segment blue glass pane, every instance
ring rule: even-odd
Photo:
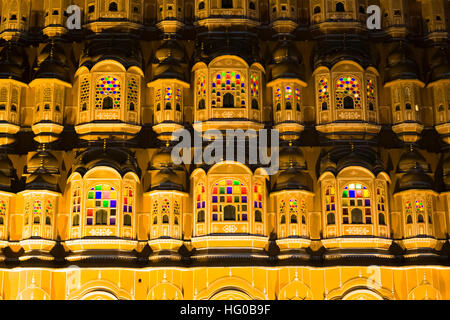
[[[197,204],[197,209],[200,209],[201,208],[201,204],[199,201]]]
[[[217,196],[213,196],[212,198],[212,202],[214,203],[218,203],[218,197]]]
[[[213,214],[213,221],[217,221],[217,214]]]
[[[202,203],[202,208],[205,208],[205,202]]]
[[[227,187],[227,194],[232,194],[233,193],[232,188],[233,187]]]
[[[110,203],[110,208],[116,208],[117,204],[116,200],[111,200]]]
[[[127,212],[127,208],[129,208],[125,205],[124,204],[123,211],[124,212],[126,213]]]
[[[365,206],[370,206],[370,201],[371,200],[367,199],[365,201]]]
[[[128,206],[128,213],[132,213],[132,206]]]
[[[247,203],[247,196],[242,196],[242,203]]]
[[[353,190],[349,190],[349,197],[351,198],[355,198],[355,191]]]
[[[242,217],[242,221],[247,221],[247,214],[243,214]]]
[[[95,199],[101,199],[102,197],[102,192],[101,191],[97,191],[96,193],[95,191]]]

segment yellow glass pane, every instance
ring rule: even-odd
[[[219,182],[219,186],[225,186],[226,185],[226,181],[224,180],[223,180]]]
[[[364,198],[366,198],[370,197],[370,194],[368,190],[364,190],[363,193]]]
[[[87,207],[92,208],[93,208],[95,203],[94,204],[94,200],[88,200],[87,205]]]
[[[116,199],[117,197],[117,192],[115,191],[111,191],[110,194],[110,198],[112,199]]]

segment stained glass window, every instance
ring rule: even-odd
[[[335,217],[336,203],[336,199],[335,188],[331,186],[330,186],[326,188],[325,195],[326,216],[327,216],[328,225],[333,224],[335,224]]]
[[[114,77],[110,76],[106,76],[101,78],[97,81],[96,90],[95,104],[97,109],[119,109],[121,102],[121,89],[120,80]]]
[[[139,80],[133,77],[128,80],[128,90],[127,94],[128,104],[128,110],[132,111],[136,111],[135,110],[138,104],[139,84]]]
[[[375,108],[376,104],[376,98],[375,85],[375,81],[371,79],[368,79],[367,82],[367,103],[371,111]]]
[[[162,203],[161,208],[162,220],[163,224],[168,224],[169,222],[170,207],[170,203],[169,199],[165,198]]]
[[[81,200],[80,187],[75,187],[72,196],[72,212],[73,214],[77,213],[80,214],[81,210]]]
[[[216,74],[216,75],[212,82],[212,99],[211,103],[212,107],[224,107],[224,101],[223,97],[228,93],[232,94],[235,100],[234,107],[246,107],[245,94],[246,92],[244,80],[238,72],[224,72],[226,71]]]
[[[281,95],[281,89],[279,88],[278,87],[275,91],[275,100],[277,103],[281,103],[282,96]]]
[[[280,224],[284,224],[285,222],[285,216],[286,204],[284,200],[281,200],[280,203],[279,207],[280,217]]]
[[[7,206],[5,201],[4,200],[0,200],[0,214],[1,216],[5,216],[7,211]]]
[[[337,79],[336,84],[336,105],[337,109],[354,109],[352,108],[361,109],[361,94],[360,89],[361,91],[360,85],[358,81],[355,77],[351,76],[344,76]],[[349,99],[354,102],[350,105],[347,101],[350,101]]]
[[[378,211],[379,221],[378,221],[380,225],[386,225],[386,219],[385,221],[386,213],[386,207],[384,189],[380,188],[377,188],[377,207]]]
[[[248,206],[249,200],[248,196],[249,192],[247,186],[238,180],[231,179],[227,179],[217,182],[212,189],[212,221],[224,221],[224,214],[226,207],[235,212],[237,221],[248,221]]]
[[[251,96],[255,98],[257,98],[259,95],[259,77],[256,75],[251,75],[250,80],[250,84]]]
[[[158,200],[154,200],[153,203],[152,209],[153,219],[153,223],[154,225],[157,224],[158,218],[157,216],[158,212]]]
[[[290,86],[286,86],[285,89],[285,100],[287,101],[291,101],[292,99],[292,87]]]
[[[329,88],[328,79],[324,77],[320,79],[318,83],[318,93],[319,103],[321,106],[324,102],[328,103],[329,99]]]
[[[352,183],[345,187],[342,193],[342,202],[343,224],[372,224],[372,218],[371,199],[369,190],[364,185],[357,183]]]
[[[103,214],[103,212],[106,212],[106,218],[110,218],[106,220],[102,220],[101,226],[108,223],[113,226],[116,225],[118,203],[117,200],[117,190],[109,185],[104,184],[100,184],[95,186],[90,189],[88,193],[87,208],[87,225],[92,226],[97,219],[93,219],[99,214]],[[97,221],[96,224],[100,224]]]
[[[416,212],[417,218],[417,222],[419,223],[423,223],[424,221],[424,204],[422,200],[416,200],[415,203]]]
[[[123,214],[126,215],[128,215],[127,214],[131,216],[133,214],[134,200],[134,192],[132,187],[128,186],[127,185],[124,189],[123,202]]]
[[[300,200],[299,207],[299,211],[301,214],[301,218],[302,224],[306,224],[306,204],[305,200]]]
[[[257,209],[262,209],[263,197],[263,188],[261,184],[258,183],[254,185],[254,208]]]
[[[80,86],[80,105],[82,109],[82,111],[85,111],[89,100],[90,92],[89,84],[89,80],[88,78],[84,78],[81,83]]]
[[[41,215],[43,211],[42,204],[43,203],[39,200],[35,200],[37,201],[34,201],[34,206],[33,206],[34,208],[33,213],[36,215]]]
[[[206,191],[205,187],[203,183],[200,183],[199,185],[198,183],[196,197],[197,197],[196,201],[197,205],[197,210],[205,209],[206,207]]]

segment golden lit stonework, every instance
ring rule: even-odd
[[[9,300],[384,300],[450,299],[450,154],[450,121],[449,0],[371,0],[86,0],[2,0],[0,10],[0,299]],[[380,6],[380,29],[368,29],[369,6]],[[189,146],[178,153],[181,142]],[[222,141],[233,130],[232,140]],[[216,153],[221,146],[227,153]]]

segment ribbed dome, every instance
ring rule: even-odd
[[[184,191],[184,177],[182,173],[176,171],[169,168],[165,168],[158,172],[153,178],[151,182],[151,190],[175,190]]]
[[[168,148],[164,148],[153,156],[151,162],[151,166],[155,168],[163,168],[173,166],[172,158],[170,149]]]
[[[35,154],[30,160],[27,167],[27,173],[34,173],[38,171],[46,172],[55,173],[59,172],[59,166],[57,158],[53,154],[49,152],[44,150],[45,151],[40,151]]]
[[[34,78],[45,78],[58,79],[69,83],[70,79],[67,67],[67,59],[64,50],[57,44],[53,42],[46,45],[39,55],[37,61],[37,69]]]
[[[326,41],[321,43],[321,46],[316,49],[314,57],[314,68],[316,69],[321,66],[325,66],[330,68],[340,61],[354,61],[364,68],[370,65],[373,65],[372,57],[370,53],[371,52],[367,44],[360,40],[351,40],[345,39],[342,41]]]
[[[432,82],[444,79],[450,79],[450,53],[448,48],[442,47],[432,56],[430,65],[431,69],[431,73],[430,82]]]
[[[363,167],[371,171],[373,171],[373,166],[368,159],[367,159],[359,152],[353,151],[351,152],[345,156],[339,159],[336,166],[338,172],[339,171],[340,171],[347,167],[353,166],[362,167]]]
[[[276,183],[274,187],[274,191],[289,190],[303,190],[312,191],[312,179],[308,174],[303,172],[298,169],[294,168],[289,168],[281,173],[276,180]]]
[[[417,167],[420,168],[425,172],[429,172],[430,169],[428,164],[423,156],[418,152],[414,150],[410,150],[410,151],[404,153],[400,158],[398,165],[397,172],[405,172],[409,171],[409,170]]]
[[[178,41],[174,39],[170,39],[166,41],[156,50],[155,54],[155,58],[160,62],[161,62],[170,57],[176,60],[180,61],[184,59],[185,55],[183,50]]]
[[[290,168],[288,167],[306,168],[306,162],[303,154],[299,147],[290,146],[289,147],[285,147],[281,149],[279,156],[279,162],[280,168]]]
[[[291,41],[283,40],[278,43],[273,55],[273,58],[271,72],[272,80],[283,78],[298,79],[302,79],[303,70],[302,65],[302,59],[300,54]]]
[[[401,41],[388,56],[387,59],[387,67],[386,71],[385,82],[388,82],[401,79],[420,79],[418,66],[414,60],[411,52],[406,45]]]
[[[12,79],[17,80],[22,82],[26,82],[25,76],[25,72],[27,68],[27,64],[23,49],[9,42],[2,50],[0,54],[0,79]]]
[[[398,183],[398,187],[397,192],[402,191],[415,189],[426,190],[434,190],[434,184],[432,178],[426,174],[424,172],[421,168],[414,168],[409,171],[401,177]]]
[[[50,174],[36,173],[38,174],[32,174],[27,177],[26,181],[26,185],[25,189],[28,190],[44,190],[57,191],[59,190],[58,185],[58,177],[54,175]]]

